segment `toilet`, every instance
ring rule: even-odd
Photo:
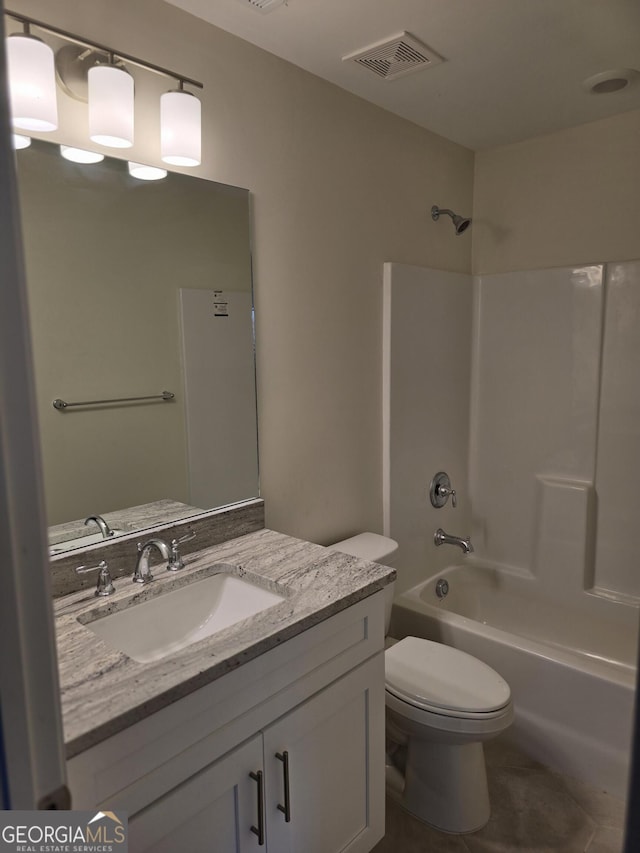
[[[415,637],[406,637],[399,641],[387,638],[385,656],[385,689],[387,752],[386,767],[387,793],[418,818],[436,828],[449,833],[471,833],[485,825],[491,815],[482,742],[503,732],[514,720],[509,684],[490,667],[467,653],[443,644]],[[396,541],[378,534],[362,533],[329,546],[332,550],[391,566],[398,548]],[[386,631],[388,635],[394,583],[386,587]]]

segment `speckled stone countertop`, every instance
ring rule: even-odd
[[[55,600],[56,626],[64,736],[68,759],[207,684],[386,586],[396,577],[393,569],[344,555],[313,544],[264,529],[190,555],[182,572],[168,574],[161,565],[154,568],[154,582],[142,588],[123,577],[116,581],[116,594],[99,599],[86,589]],[[79,620],[87,622],[99,615],[114,612],[211,573],[210,566],[220,563],[230,564],[266,587],[287,596],[284,602],[153,663],[139,663],[107,645]]]

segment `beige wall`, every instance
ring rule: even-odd
[[[640,159],[638,155],[640,135],[640,110],[477,154],[475,168],[473,245],[473,269],[477,274],[640,258]]]
[[[269,526],[322,543],[362,529],[381,530],[381,337],[382,263],[388,260],[468,273],[471,263],[471,240],[457,239],[446,223],[432,223],[428,210],[435,203],[469,212],[473,193],[473,153],[372,106],[260,50],[156,0],[71,0],[54,6],[45,0],[14,0],[15,9],[203,80],[203,164],[195,173],[223,182],[248,187],[253,193],[261,481]],[[138,135],[132,158],[158,163],[156,95],[163,91],[163,82],[138,74]],[[64,97],[62,105],[63,135],[69,141],[86,145],[86,108]]]

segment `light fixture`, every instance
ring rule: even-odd
[[[94,164],[104,160],[104,154],[97,152],[65,145],[61,145],[60,150],[62,157],[72,162],[83,164]]]
[[[161,97],[161,159],[168,164],[189,167],[201,164],[201,101],[191,93],[184,90],[182,81],[180,81],[180,88],[164,93]]]
[[[56,83],[53,51],[44,42],[31,36],[29,29],[32,25],[69,43],[58,49],[56,60],[58,82],[69,96],[89,102],[89,134],[92,142],[109,147],[122,148],[132,147],[134,139],[134,81],[127,68],[132,65],[177,81],[179,88],[165,93],[161,99],[162,159],[168,163],[184,166],[200,165],[201,159],[201,103],[193,94],[184,90],[185,85],[203,89],[201,82],[29,17],[4,9],[4,15],[24,25],[24,34],[11,34],[8,38],[7,52],[9,61],[12,113],[15,127],[39,132],[57,129]],[[83,93],[86,79],[88,94]]]
[[[132,147],[134,138],[134,82],[130,74],[124,69],[113,64],[113,55],[110,64],[96,65],[88,71],[89,136],[92,141],[103,146],[119,148]]]
[[[128,164],[128,171],[132,177],[143,180],[159,180],[165,178],[167,175],[167,170],[160,168],[129,161]]]
[[[7,39],[7,55],[11,109],[14,127],[20,129],[39,132],[49,132],[57,129],[58,123],[54,61],[54,51],[41,40],[29,34],[29,24],[25,22],[25,33],[11,34]]]
[[[27,148],[31,145],[31,138],[27,136],[20,134],[13,134],[13,148],[16,150]]]

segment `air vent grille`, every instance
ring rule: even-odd
[[[351,60],[362,66],[367,68],[384,79],[391,80],[419,70],[433,66],[443,61],[441,57],[436,54],[408,33],[404,31],[402,34],[375,44],[343,57],[343,61]]]
[[[262,12],[271,12],[281,5],[286,4],[287,0],[243,0],[245,3]]]

